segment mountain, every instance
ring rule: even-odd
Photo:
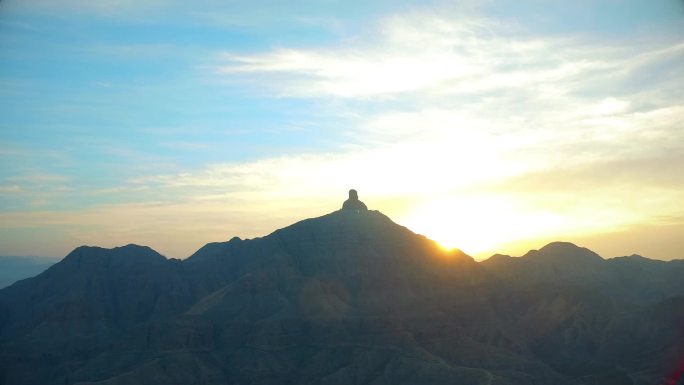
[[[662,262],[636,257],[605,260],[588,250],[557,242],[519,258],[498,256],[481,263],[458,251],[446,252],[430,240],[353,201],[349,202],[344,209],[320,217],[304,220],[260,238],[207,244],[186,260],[167,259],[147,247],[132,245],[111,249],[80,247],[43,273],[0,290],[0,385],[57,384],[386,384],[674,384],[677,367],[684,357],[684,289],[673,278],[684,273],[682,261]]]
[[[24,257],[0,256],[0,288],[4,288],[19,280],[34,276],[40,273],[59,260],[55,258],[41,257]]]
[[[684,363],[684,317],[684,283],[681,279],[684,269],[684,261],[678,260],[668,262],[651,260],[640,256],[621,257],[605,260],[589,250],[566,242],[554,242],[538,250],[534,250],[521,257],[496,255],[480,263],[494,274],[507,292],[503,302],[509,305],[498,312],[500,317],[509,317],[519,322],[522,333],[529,333],[530,348],[559,372],[578,379],[595,379],[598,383],[641,384],[679,384],[683,382],[682,370]],[[677,373],[678,382],[671,378]]]
[[[502,255],[495,255],[480,264],[509,285],[547,284],[584,286],[615,298],[620,297],[625,300],[634,301],[646,301],[661,300],[671,295],[684,292],[684,280],[680,279],[684,268],[684,260],[662,261],[652,260],[636,255],[605,260],[590,250],[565,242],[553,242],[538,250],[533,250],[518,258]]]

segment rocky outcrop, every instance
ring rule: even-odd
[[[343,203],[342,210],[363,211],[367,210],[367,206],[359,200],[357,191],[354,189],[349,190],[349,198]]]

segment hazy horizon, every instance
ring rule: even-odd
[[[510,253],[500,252],[494,252],[489,254],[481,253],[473,254],[463,250],[478,261],[484,260],[496,254],[507,254],[516,257],[521,257],[529,251],[538,250],[552,242],[568,242],[573,243],[580,247],[586,247],[600,255],[603,259],[608,259],[633,255],[640,255],[649,259],[664,260],[684,259],[680,256],[676,256],[672,258],[655,258],[651,256],[634,252],[619,254],[607,255],[597,250],[587,246],[581,238],[578,240],[556,239],[540,240],[541,244],[533,245],[526,249],[523,245],[516,248],[508,248],[514,251]],[[0,258],[52,259],[57,261],[66,256],[72,249],[61,255],[11,255],[1,254]],[[602,234],[609,239],[603,244],[599,242],[593,242],[603,249],[610,250],[621,250],[627,248],[631,245],[638,244],[638,241],[628,242],[627,247],[623,244],[615,246],[609,237],[611,234]],[[175,258],[184,259],[191,256],[195,252],[202,248],[206,244],[201,244],[194,250],[186,255],[167,255],[162,252],[161,254],[168,258]],[[121,244],[102,245],[98,244],[85,244],[74,247],[74,249],[81,246],[89,246],[111,248],[126,246],[131,243],[123,243]],[[250,237],[240,237],[242,240],[247,239],[260,238],[269,235],[272,231],[279,230],[275,227],[273,230],[266,233]],[[224,242],[229,240],[232,236],[227,238],[208,242]],[[294,222],[287,225],[289,226],[301,220],[309,219],[311,218],[300,218]],[[622,234],[612,234],[612,237],[620,238]],[[147,246],[159,251],[150,245],[144,244],[140,244],[140,246]],[[451,248],[443,246],[446,250]],[[431,239],[428,235],[422,234]],[[458,249],[458,247],[454,247],[453,249]]]
[[[684,258],[684,65],[684,2],[677,0],[646,3],[637,0],[559,3],[483,1],[273,2],[153,1],[7,0],[0,2],[0,254],[62,257],[81,244],[111,247],[134,243],[149,246],[168,257],[185,258],[208,242],[262,236],[297,221],[338,210],[349,188],[357,188],[364,203],[412,230],[481,259],[496,253],[519,255],[553,241],[568,241],[589,248],[606,258],[635,254],[657,259]]]

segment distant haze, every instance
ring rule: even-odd
[[[684,258],[684,42],[684,2],[676,0],[577,1],[542,4],[537,1],[428,1],[264,2],[168,1],[4,0],[0,7],[0,254],[62,256],[81,244],[109,247],[131,243],[149,245],[168,257],[186,257],[208,242],[262,236],[294,221],[338,210],[350,188],[356,188],[363,202],[415,231],[481,259],[494,253],[518,255],[553,240],[572,241],[608,257],[637,253],[659,259]]]
[[[10,285],[19,280],[32,277],[38,275],[50,266],[59,261],[57,258],[35,257],[20,257],[0,256],[0,289]]]

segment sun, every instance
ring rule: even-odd
[[[479,232],[458,221],[464,221],[464,216],[459,216],[453,217],[443,213],[424,211],[415,214],[404,222],[409,228],[418,233],[422,234],[435,241],[443,248],[447,250],[455,249],[459,249],[471,255],[485,253],[495,249],[498,243],[495,237],[490,236],[484,232]]]
[[[457,248],[478,259],[484,259],[498,252],[505,252],[501,247],[517,242],[536,238],[540,239],[563,227],[563,218],[552,213],[536,211],[532,209],[523,209],[504,199],[488,197],[462,198],[456,199],[448,199],[432,200],[418,206],[402,218],[402,222],[412,230],[436,241],[445,249]]]

